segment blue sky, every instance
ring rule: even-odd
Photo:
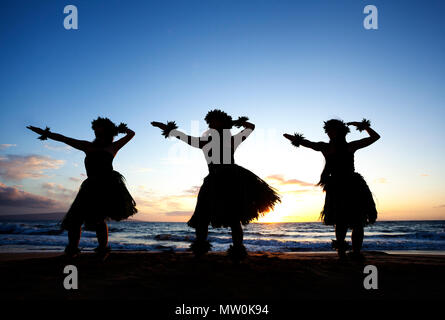
[[[83,155],[54,142],[39,142],[32,132],[25,130],[25,125],[49,126],[52,130],[75,138],[92,140],[90,121],[99,115],[107,116],[116,122],[124,121],[138,133],[134,140],[122,150],[115,160],[115,168],[124,174],[145,218],[149,220],[175,219],[185,221],[193,209],[196,194],[187,191],[200,185],[206,173],[205,161],[199,152],[162,138],[158,130],[148,125],[149,121],[176,120],[183,130],[190,132],[193,124],[199,123],[199,131],[205,130],[204,115],[210,108],[219,107],[234,116],[247,115],[258,128],[237,152],[236,161],[263,177],[276,175],[316,183],[323,164],[322,156],[312,151],[294,148],[281,137],[281,133],[299,131],[312,140],[326,140],[322,127],[322,121],[336,116],[348,121],[369,118],[382,137],[375,145],[357,154],[357,170],[366,177],[378,202],[379,210],[386,219],[423,218],[445,218],[444,125],[444,55],[445,23],[442,18],[445,6],[441,1],[108,1],[20,1],[2,1],[0,13],[0,107],[0,181],[2,188],[13,194],[19,191],[38,201],[53,200],[59,204],[51,207],[27,207],[27,201],[0,202],[0,213],[65,210],[84,176]],[[314,188],[290,196],[281,220],[315,220],[324,199],[320,190]],[[79,30],[63,29],[63,7],[69,4],[77,5],[79,15]],[[363,29],[363,8],[368,4],[376,5],[379,15],[379,30]],[[168,158],[179,151],[181,161]],[[360,138],[364,135],[354,132],[349,139]]]

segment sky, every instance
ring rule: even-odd
[[[284,1],[280,0],[138,1],[45,1],[1,0],[0,8],[0,215],[67,211],[85,177],[84,154],[55,141],[40,141],[26,126],[50,127],[52,131],[77,139],[94,140],[90,122],[98,116],[105,116],[117,123],[124,122],[137,133],[135,138],[119,152],[114,161],[114,168],[123,174],[140,211],[134,218],[149,221],[187,221],[193,212],[199,187],[207,173],[206,162],[201,152],[176,140],[166,139],[148,122],[175,120],[181,130],[197,136],[206,130],[205,115],[210,109],[221,108],[234,117],[248,116],[257,128],[235,153],[236,162],[257,174],[279,190],[283,202],[259,221],[266,222],[318,221],[324,198],[322,190],[316,186],[324,163],[323,155],[315,151],[293,147],[281,134],[299,132],[312,141],[328,141],[323,129],[323,121],[334,118],[357,122],[366,117],[382,138],[371,146],[356,153],[356,170],[365,177],[374,195],[381,220],[445,219],[444,119],[445,115],[445,22],[442,17],[445,7],[443,1]],[[378,10],[378,30],[368,30],[363,27],[364,6],[374,4]],[[76,5],[78,12],[78,29],[65,30],[65,5]],[[347,140],[362,139],[366,134],[353,130]]]

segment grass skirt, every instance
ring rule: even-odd
[[[321,218],[326,225],[341,225],[350,227],[359,226],[363,226],[374,223],[377,218],[377,212],[374,200],[371,192],[363,177],[358,173],[354,173],[347,176],[333,177],[329,177],[324,189],[326,193],[324,208],[321,214]]]
[[[204,182],[199,192],[196,206],[194,214],[188,222],[188,225],[194,228],[200,225],[206,225],[211,224],[214,228],[223,227],[227,227],[240,222],[244,225],[273,209],[274,205],[281,200],[274,189],[263,180],[250,171],[242,167],[235,164],[229,165],[216,165],[211,168],[209,175],[205,177]]]
[[[116,171],[112,171],[112,173],[106,176],[90,177],[83,182],[77,195],[69,210],[62,221],[62,229],[77,228],[85,223],[85,229],[90,230],[95,230],[96,225],[101,222],[108,220],[112,220],[119,221],[127,218],[137,213],[136,204],[126,187],[124,177]]]

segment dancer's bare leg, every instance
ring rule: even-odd
[[[69,242],[68,246],[71,248],[78,248],[81,236],[81,226],[75,228],[71,228],[69,231],[68,229],[68,238]]]
[[[210,250],[211,246],[209,242],[207,241],[208,231],[208,224],[200,224],[195,228],[196,240],[192,243],[191,248],[192,250],[196,256],[200,256],[206,253]]]
[[[364,235],[364,228],[361,226],[357,227],[355,227],[353,228],[351,237],[352,243],[353,253],[359,255],[362,247]]]
[[[233,245],[236,247],[240,246],[239,247],[243,245],[243,230],[240,222],[239,222],[231,225],[232,237]]]
[[[341,258],[345,257],[346,249],[346,244],[345,239],[347,232],[348,228],[346,226],[340,225],[336,225],[335,227],[335,231],[337,243],[337,251],[340,258]]]
[[[340,242],[344,242],[347,232],[347,227],[340,225],[336,225],[335,228],[335,232],[337,241]]]
[[[81,225],[75,227],[71,227],[68,231],[68,244],[65,250],[66,255],[74,256],[78,254],[79,253],[79,249],[78,248],[81,236]]]
[[[239,262],[244,259],[247,255],[246,249],[245,248],[243,244],[243,231],[241,223],[239,221],[232,224],[231,225],[232,236],[233,246],[230,247],[229,251],[229,255],[233,261],[238,263]]]
[[[108,243],[108,227],[106,223],[107,222],[101,222],[96,225],[96,234],[99,246],[99,248],[103,249],[107,247]]]
[[[206,241],[208,236],[208,225],[206,224],[202,224],[197,227],[195,231],[196,236],[196,240],[199,241]]]

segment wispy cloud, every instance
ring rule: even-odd
[[[7,180],[12,180],[16,181],[21,180],[27,178],[37,179],[43,177],[45,170],[56,169],[60,168],[65,162],[64,160],[59,160],[44,156],[36,155],[29,155],[25,156],[19,155],[9,155],[0,158],[0,177],[1,177]]]
[[[193,213],[193,211],[171,211],[167,212],[164,212],[163,215],[170,216],[186,216],[190,217]]]
[[[54,208],[57,206],[57,202],[49,198],[33,194],[20,190],[15,187],[10,187],[0,182],[0,206],[17,207],[31,208],[48,209]]]
[[[43,145],[46,149],[54,151],[63,151],[68,152],[73,150],[73,148],[67,145],[54,145],[47,143],[46,143]]]
[[[75,176],[68,177],[68,180],[72,182],[76,182],[77,183],[82,181],[86,179],[87,178],[86,174],[82,173],[80,173],[79,177],[73,177]]]
[[[9,149],[7,148],[18,146],[15,144],[0,144],[0,150],[2,150]]]
[[[315,191],[318,191],[315,184],[300,180],[296,179],[287,179],[281,174],[274,174],[266,177],[265,180],[278,190],[279,193],[283,195],[285,194],[290,195],[300,195],[304,193],[311,193]]]
[[[42,189],[46,191],[47,196],[52,197],[50,198],[56,199],[62,202],[66,202],[71,201],[73,200],[76,194],[76,191],[71,189],[66,188],[63,186],[59,184],[48,182],[42,184]]]
[[[192,186],[192,187],[186,190],[184,190],[184,193],[187,195],[193,195],[197,196],[199,192],[200,188],[200,186]]]
[[[275,175],[270,175],[266,177],[266,180],[271,180],[276,183],[280,185],[296,185],[304,187],[312,187],[316,186],[312,183],[310,183],[296,179],[285,179],[283,175],[279,174],[273,174]]]
[[[139,186],[134,197],[140,212],[143,216],[148,214],[153,218],[158,219],[163,216],[166,217],[190,217],[193,212],[196,201],[196,197],[199,191],[199,186],[193,186],[180,193],[171,195],[167,194],[160,194],[152,190],[145,190],[144,186]]]

